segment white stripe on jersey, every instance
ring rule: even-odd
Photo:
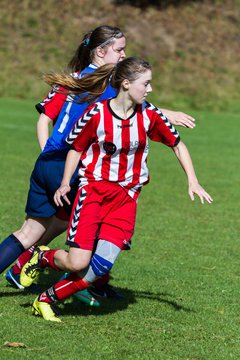
[[[119,131],[118,125],[119,127],[119,121],[114,121],[115,119],[113,121],[113,142],[117,147],[117,149],[115,153],[111,156],[110,169],[109,180],[114,182],[118,181],[118,177],[120,158],[120,150],[122,147],[122,131]]]
[[[118,183],[124,187],[130,183],[134,182],[133,175],[134,177],[134,163],[136,155],[136,151],[139,146],[140,139],[139,138],[139,129],[143,125],[147,133],[150,124],[150,120],[146,123],[142,118],[137,119],[137,114],[135,114],[134,119],[130,128],[130,150],[128,154],[128,165],[126,173],[126,181]],[[134,194],[139,190],[139,185],[142,186],[148,179],[148,170],[146,162],[147,157],[148,153],[148,139],[145,134],[145,139],[146,144],[141,157],[141,162],[140,169],[137,169],[139,172],[139,184],[137,185],[128,190],[129,195],[134,198]]]
[[[130,135],[130,142],[129,147],[128,160],[125,178],[125,182],[121,182],[121,185],[124,186],[133,181],[133,172],[134,152],[134,147],[138,142],[139,137],[138,136],[138,130],[137,115],[135,114],[133,118],[131,120],[131,127],[129,127]]]
[[[104,126],[104,122],[102,121],[104,117],[103,111],[104,109],[102,105],[102,103],[100,107],[99,105],[100,115],[100,119],[99,125],[97,129],[97,137],[99,140],[99,145],[101,149],[103,143],[102,138],[104,133],[105,135]],[[102,166],[102,159],[104,155],[100,149],[100,152],[97,163],[96,164],[93,173],[96,181],[101,180],[102,176],[101,172]],[[89,156],[88,158],[88,164],[89,162]],[[91,152],[92,150],[92,145],[91,147]]]
[[[63,133],[64,130],[69,120],[69,112],[71,108],[72,104],[71,102],[67,105],[66,110],[66,114],[64,116],[60,126],[58,130],[58,132]]]
[[[140,183],[143,184],[147,181],[149,177],[147,163],[147,159],[149,147],[148,137],[146,135],[146,144],[142,160],[140,178]],[[150,126],[150,120],[146,112],[146,109],[144,109],[143,112],[143,125],[146,130],[146,134]]]

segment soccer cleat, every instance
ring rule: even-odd
[[[122,294],[114,290],[112,286],[108,284],[103,285],[98,287],[95,287],[93,284],[90,288],[90,292],[95,296],[106,298],[113,298],[119,300],[123,299],[124,297]]]
[[[23,266],[20,276],[20,282],[23,287],[27,287],[31,286],[33,282],[37,279],[41,271],[43,271],[43,270],[40,265],[39,257],[39,253],[42,251],[50,250],[48,247],[44,246],[41,246],[37,247],[33,254],[32,258]]]
[[[90,292],[86,289],[84,290],[83,290],[76,292],[73,296],[82,302],[88,305],[95,307],[99,307],[100,305],[99,301],[96,300]]]
[[[38,316],[42,316],[44,320],[56,322],[61,322],[60,318],[57,317],[53,309],[53,308],[52,304],[47,303],[38,301],[38,297],[37,297],[34,302],[32,306],[32,311],[33,315]]]
[[[18,289],[23,290],[24,288],[25,287],[21,285],[20,280],[20,274],[14,274],[13,271],[13,267],[11,267],[7,272],[5,276],[6,279],[9,284],[14,287]]]
[[[74,297],[85,304],[90,305],[88,306],[99,307],[100,305],[100,304],[98,300],[94,298],[92,294],[87,290],[89,289],[85,289],[80,291],[79,291],[73,294]],[[70,273],[66,273],[59,279],[61,280],[66,278],[69,274]]]

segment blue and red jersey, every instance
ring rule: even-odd
[[[64,150],[69,149],[68,145],[64,142],[76,122],[81,116],[85,111],[89,104],[88,102],[81,103],[79,102],[80,96],[72,96],[64,94],[57,92],[53,89],[44,100],[36,105],[36,109],[41,113],[44,113],[52,119],[54,126],[52,134],[47,141],[43,151],[44,153],[49,151]],[[109,85],[105,91],[98,100],[101,101],[116,96],[116,90]],[[74,73],[73,76],[79,78],[80,78],[96,70],[98,66],[91,64],[80,73]]]

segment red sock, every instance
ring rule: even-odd
[[[60,271],[62,270],[57,267],[56,266],[54,262],[54,256],[57,250],[59,249],[54,249],[56,250],[52,250],[42,251],[40,254],[40,265],[43,267],[50,267],[56,271]]]
[[[32,256],[35,249],[36,249],[36,245],[34,245],[20,255],[17,260],[13,267],[13,274],[20,274],[23,266],[30,260]]]
[[[42,302],[52,303],[58,300],[62,300],[68,297],[69,297],[78,291],[86,288],[90,285],[83,280],[75,273],[70,273],[65,279],[61,280],[50,288],[41,294],[38,299]]]
[[[110,279],[110,274],[108,273],[106,274],[100,278],[94,281],[93,284],[96,288],[99,288],[108,283]]]

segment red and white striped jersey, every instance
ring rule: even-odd
[[[147,166],[148,146],[148,137],[154,141],[161,142],[170,147],[176,146],[180,140],[180,136],[173,126],[157,107],[147,102],[136,106],[134,113],[127,119],[121,119],[113,112],[109,105],[110,99],[97,103],[87,109],[83,116],[78,120],[66,140],[68,144],[72,144],[77,151],[83,152],[79,172],[81,186],[93,181],[97,181],[104,180],[118,183],[127,190],[128,194],[133,198],[137,198],[141,188],[145,184],[149,181],[149,174]]]

